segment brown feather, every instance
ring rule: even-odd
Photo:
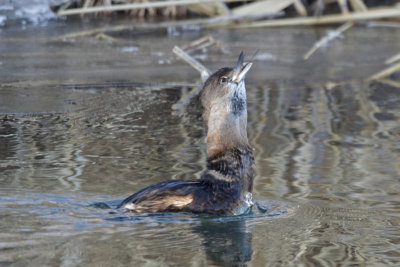
[[[141,190],[124,200],[119,206],[131,211],[140,213],[147,212],[161,212],[168,211],[172,212],[183,211],[197,213],[221,214],[228,213],[240,213],[251,205],[251,196],[254,174],[253,170],[254,160],[252,149],[248,144],[247,131],[247,120],[246,93],[243,80],[252,63],[243,63],[243,55],[242,53],[235,68],[222,68],[209,77],[205,83],[202,91],[201,100],[204,110],[203,115],[207,129],[207,168],[202,174],[198,181],[166,181],[155,184]]]

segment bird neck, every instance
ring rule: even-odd
[[[222,110],[218,110],[220,106],[216,106],[214,111],[212,107],[207,123],[207,135],[206,139],[207,143],[207,152],[209,157],[212,157],[224,151],[239,147],[248,147],[247,128],[247,109],[243,110],[240,115],[235,114],[231,112],[227,113]]]

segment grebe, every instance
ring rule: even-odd
[[[244,62],[244,56],[242,51],[234,68],[225,67],[218,70],[209,77],[204,84],[200,98],[204,110],[203,115],[207,131],[207,168],[203,172],[198,180],[192,181],[183,181],[171,180],[154,184],[139,191],[125,199],[118,207],[137,213],[172,212],[180,212],[203,213],[220,215],[227,214],[240,214],[249,209],[252,204],[253,167],[254,163],[253,153],[247,138],[247,116],[246,93],[244,78],[252,66],[251,62]]]

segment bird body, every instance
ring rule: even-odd
[[[208,78],[203,87],[201,99],[204,110],[203,115],[207,129],[207,166],[197,181],[178,181],[174,180],[157,183],[143,189],[125,199],[118,207],[137,213],[168,212],[182,212],[203,213],[220,215],[225,214],[241,214],[252,205],[252,194],[254,157],[247,138],[247,117],[246,94],[244,78],[252,63],[243,63],[243,53],[241,53],[235,68],[223,68],[217,71]]]

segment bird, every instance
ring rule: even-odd
[[[200,99],[203,109],[203,117],[206,129],[207,157],[206,167],[199,178],[193,181],[171,180],[160,182],[149,186],[124,199],[117,209],[123,209],[128,212],[139,213],[184,212],[199,214],[224,215],[238,215],[250,210],[253,203],[252,193],[254,173],[254,162],[253,149],[249,143],[247,135],[247,111],[245,77],[252,66],[252,62],[244,62],[244,55],[242,51],[239,56],[235,67],[223,67],[216,71],[205,81],[201,92]]]

